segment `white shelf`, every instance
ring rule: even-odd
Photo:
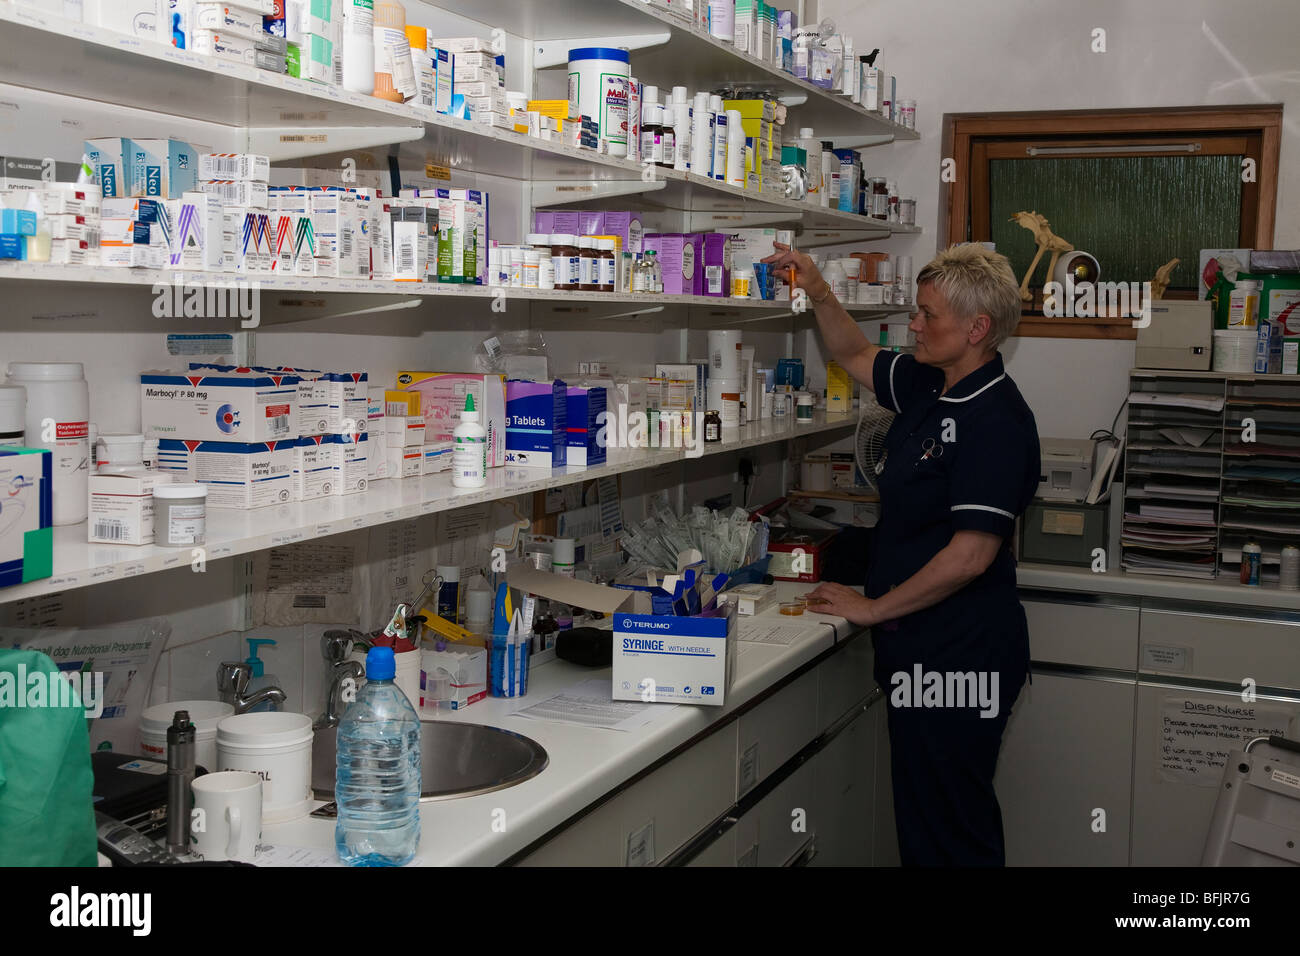
[[[287,277],[276,275],[212,273],[88,266],[59,266],[41,263],[0,261],[0,282],[53,284],[76,287],[128,287],[152,293],[156,284],[171,287],[179,275],[187,282],[228,287],[249,282],[262,292],[328,294],[332,296],[356,295],[405,298],[422,297],[479,303],[485,307],[500,293],[509,301],[537,302],[554,306],[613,306],[620,314],[658,307],[680,306],[717,313],[773,318],[789,314],[789,301],[684,295],[655,295],[490,287],[473,285],[430,283],[398,283],[384,280]],[[267,326],[371,307],[365,302],[341,303],[333,299],[324,307],[304,310],[300,301],[293,302],[292,309],[279,310],[279,302],[262,298],[262,322]],[[909,312],[911,307],[853,305],[845,307],[861,322]],[[578,318],[601,318],[583,311]]]
[[[297,155],[304,135],[310,138],[308,165],[329,161],[343,150],[356,155],[358,129],[374,128],[373,147],[403,141],[397,153],[421,168],[428,163],[521,181],[572,184],[572,196],[556,203],[583,203],[599,194],[600,184],[640,182],[643,169],[630,161],[441,115],[409,104],[395,104],[330,86],[284,76],[18,7],[0,4],[0,62],[6,63],[6,79],[34,89],[240,129],[266,128],[279,130],[281,139]],[[809,229],[867,230],[864,240],[920,231],[919,227],[882,223],[866,217],[749,191],[690,173],[664,169],[643,197],[648,203],[675,209],[759,213]],[[846,133],[880,133],[879,125],[896,126],[842,98],[787,76],[790,84],[809,87],[809,103],[827,103],[846,117]],[[770,67],[679,25],[673,34],[753,69]],[[643,20],[661,15],[635,0],[621,5]],[[697,51],[674,49],[672,53],[700,68]],[[580,0],[590,7],[606,7],[606,0]],[[514,23],[513,15],[497,22]]]
[[[808,102],[791,108],[799,126],[812,126],[823,137],[892,134],[899,140],[920,138],[915,131],[892,122],[853,103],[848,97],[830,92],[791,75],[775,65],[738,51],[733,45],[714,39],[701,27],[669,12],[664,5],[648,0],[548,0],[544,3],[522,3],[517,0],[429,0],[431,5],[490,26],[508,26],[510,32],[539,41],[595,38],[669,31],[670,41],[643,54],[633,51],[633,72],[642,78],[653,73],[638,65],[648,58],[670,65],[672,84],[701,89],[730,85],[780,94],[806,94]]]
[[[546,470],[521,468],[491,468],[485,488],[453,489],[448,473],[415,479],[385,479],[376,482],[363,493],[247,510],[208,508],[206,561],[214,560],[516,496],[685,460],[683,449],[610,450],[608,463],[599,467]],[[84,523],[54,528],[53,576],[0,590],[0,603],[188,566],[192,551],[151,545],[136,547],[86,543],[87,527]],[[810,425],[767,419],[724,434],[724,442],[702,446],[704,456],[721,454],[810,435],[845,430],[857,426],[857,414],[818,414]]]

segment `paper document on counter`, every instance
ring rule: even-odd
[[[611,700],[610,684],[608,678],[587,680],[573,685],[553,696],[516,712],[511,715],[531,719],[575,724],[621,731],[635,730],[651,722],[676,705],[669,705]]]
[[[738,637],[741,642],[776,644],[788,646],[808,631],[805,626],[788,625],[759,618],[741,619],[738,625]],[[815,622],[830,625],[830,620]]]
[[[336,851],[311,848],[262,844],[258,844],[253,861],[255,866],[276,867],[343,867]]]

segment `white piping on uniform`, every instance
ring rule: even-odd
[[[1005,372],[970,395],[960,398],[956,398],[945,396],[941,396],[940,401],[953,402],[955,403],[968,401],[999,382],[1007,376]]]
[[[990,506],[975,504],[952,505],[950,511],[969,510],[976,510],[992,512],[1014,520],[1015,515],[1007,511]]]
[[[901,358],[902,352],[895,354],[895,359],[891,362],[889,374],[889,382],[892,402],[895,410],[901,413],[901,409],[897,400],[894,388],[894,371],[897,361]]]

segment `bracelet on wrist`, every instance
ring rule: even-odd
[[[824,288],[820,295],[811,296],[814,305],[822,305],[832,293],[832,286],[823,279],[823,284]]]

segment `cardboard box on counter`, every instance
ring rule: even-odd
[[[713,617],[683,617],[650,613],[652,596],[646,591],[630,591],[583,582],[519,564],[507,571],[507,582],[514,589],[613,616],[612,699],[653,702],[721,706],[734,678],[738,648],[735,607],[729,606]]]

